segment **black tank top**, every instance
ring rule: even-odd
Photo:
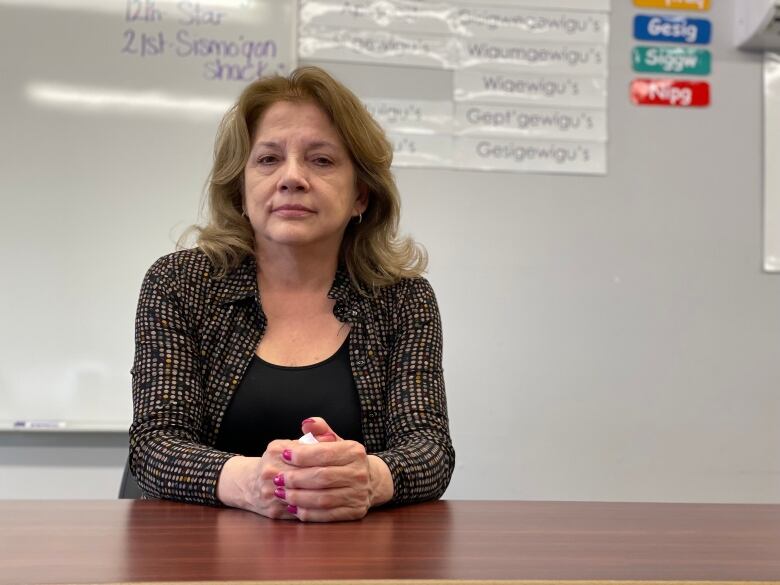
[[[363,443],[360,402],[349,362],[348,338],[332,357],[316,364],[300,367],[281,366],[268,363],[255,355],[242,381],[235,391],[222,422],[215,447],[221,450],[248,456],[261,456],[270,441],[277,439],[298,439],[301,435],[301,420],[315,416],[323,417],[340,437]]]

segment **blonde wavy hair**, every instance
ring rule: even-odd
[[[214,150],[214,161],[207,185],[208,218],[204,226],[191,226],[180,239],[180,243],[193,232],[197,234],[196,243],[210,259],[216,270],[215,275],[222,278],[236,268],[247,256],[254,254],[254,234],[248,218],[243,215],[243,198],[244,168],[250,153],[253,134],[265,111],[276,102],[313,102],[327,115],[341,137],[355,168],[358,186],[365,188],[368,194],[368,204],[360,223],[350,222],[345,231],[340,250],[340,262],[344,265],[353,284],[361,293],[366,295],[380,287],[396,283],[402,278],[420,276],[427,266],[427,252],[409,237],[399,237],[400,197],[390,168],[393,154],[392,148],[383,131],[356,96],[351,91],[320,68],[309,66],[296,69],[287,77],[277,76],[259,79],[245,88],[237,102],[225,115],[218,129]]]

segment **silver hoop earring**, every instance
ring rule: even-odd
[[[245,210],[243,210],[241,215],[243,216],[241,217],[248,218],[248,216]]]
[[[356,223],[357,224],[361,224],[362,222],[362,213],[359,213],[358,220]]]

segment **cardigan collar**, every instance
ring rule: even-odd
[[[249,297],[260,299],[257,282],[257,266],[255,256],[247,255],[238,267],[224,277],[213,281],[215,303],[222,304],[236,302]],[[337,301],[337,307],[351,308],[358,296],[344,267],[339,266],[328,294],[329,298]]]

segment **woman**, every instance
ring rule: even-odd
[[[136,348],[133,375],[134,420],[130,430],[131,469],[144,493],[152,497],[243,508],[268,517],[317,521],[351,520],[363,517],[371,507],[390,502],[403,504],[442,496],[454,468],[441,367],[441,324],[433,290],[420,275],[426,264],[425,254],[411,241],[396,238],[400,202],[390,169],[392,150],[383,133],[356,97],[321,69],[306,66],[289,75],[258,80],[246,88],[219,128],[209,186],[210,221],[198,231],[198,247],[164,256],[153,265],[143,281],[136,321]],[[294,439],[310,432],[319,442],[306,445]]]

